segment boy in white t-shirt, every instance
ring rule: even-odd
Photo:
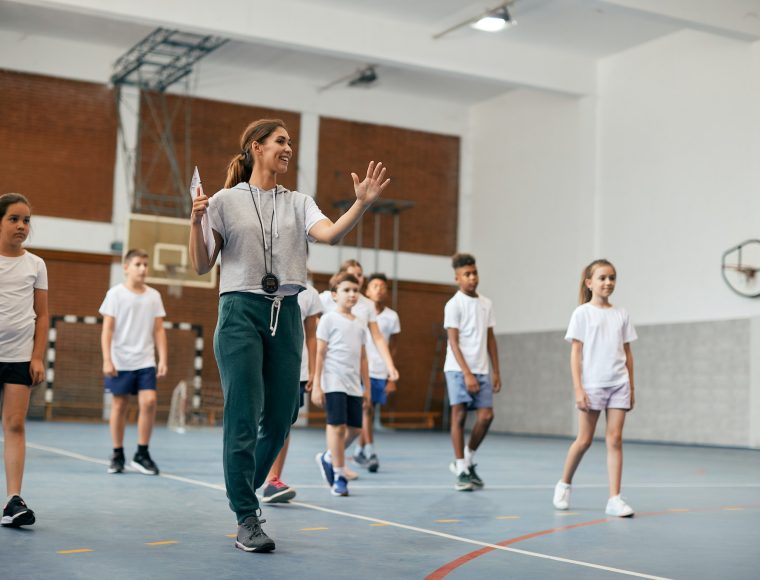
[[[323,477],[330,487],[333,495],[348,496],[348,487],[345,472],[345,450],[361,432],[363,409],[370,405],[370,389],[362,390],[362,383],[369,384],[368,364],[364,344],[367,327],[366,319],[351,313],[360,295],[358,279],[344,271],[331,279],[332,292],[337,308],[323,315],[317,327],[317,349],[316,366],[311,396],[313,404],[326,409],[326,435],[328,451],[317,454],[315,458]]]
[[[379,460],[374,449],[374,438],[373,427],[375,406],[386,404],[388,394],[396,391],[396,381],[390,380],[387,366],[372,340],[367,340],[366,345],[369,368],[372,405],[364,411],[362,432],[358,445],[360,451],[354,455],[354,460],[361,465],[365,465],[370,473],[378,472],[379,467]],[[384,304],[388,298],[388,279],[383,273],[375,273],[368,278],[366,296],[373,302],[379,328],[392,356],[395,357],[397,336],[401,331],[399,315],[395,311]]]
[[[491,300],[477,293],[479,278],[474,256],[468,254],[455,254],[451,260],[459,290],[445,305],[444,323],[448,336],[447,352],[444,367],[451,413],[451,436],[456,460],[450,464],[450,469],[457,477],[455,489],[459,491],[470,491],[485,486],[475,470],[474,455],[486,435],[493,419],[493,394],[500,392],[501,384],[497,346],[493,330],[495,320]],[[467,412],[471,409],[477,410],[477,419],[473,427],[468,444],[464,446],[464,431]],[[489,376],[489,358],[491,367]]]
[[[110,419],[110,427],[113,444],[113,453],[107,473],[120,473],[124,471],[125,461],[123,443],[129,395],[137,395],[139,411],[138,420],[138,447],[130,466],[147,475],[158,475],[159,470],[149,454],[148,447],[154,423],[157,403],[156,390],[156,379],[165,376],[167,372],[167,343],[163,320],[166,315],[159,292],[145,284],[148,268],[148,255],[144,250],[132,249],[125,256],[124,262],[125,282],[109,289],[99,311],[103,318],[101,343],[106,391],[113,395]],[[154,352],[157,348],[159,357],[157,366]]]

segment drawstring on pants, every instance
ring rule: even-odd
[[[272,298],[267,297],[267,299],[271,300],[272,304],[270,312],[270,326],[271,336],[274,337],[276,333],[278,327],[281,304],[283,297],[281,296],[276,296]]]

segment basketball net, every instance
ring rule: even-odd
[[[166,264],[167,291],[168,295],[178,299],[182,297],[182,290],[183,288],[181,276],[185,273],[185,269],[176,264]]]
[[[186,429],[187,397],[187,383],[182,379],[174,389],[172,395],[169,414],[167,421],[167,427],[178,433],[184,433]]]

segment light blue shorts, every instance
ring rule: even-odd
[[[480,386],[479,393],[472,394],[467,391],[463,373],[459,371],[447,371],[445,374],[450,405],[462,404],[466,404],[468,409],[489,408],[493,408],[493,391],[490,376],[489,374],[474,374]]]

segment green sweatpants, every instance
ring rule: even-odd
[[[223,464],[225,481],[230,507],[236,514],[239,523],[257,512],[259,505],[255,492],[263,483],[289,432],[290,427],[297,417],[301,357],[303,345],[303,330],[297,296],[290,296],[282,298],[275,337],[269,329],[276,315],[271,298],[257,294],[232,292],[220,296],[218,321],[214,338],[214,350],[220,374],[224,400],[223,437]]]

